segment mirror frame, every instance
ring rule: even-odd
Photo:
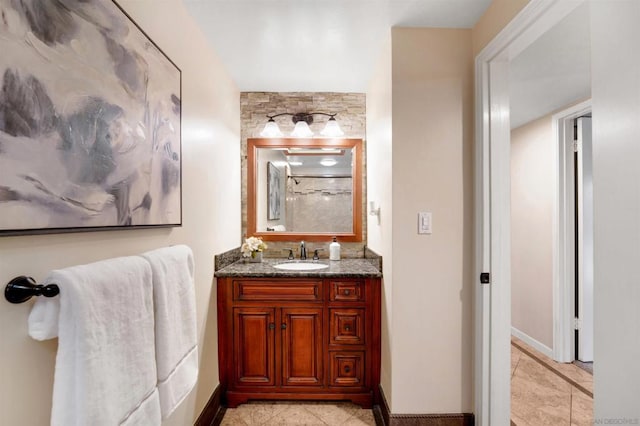
[[[362,229],[362,207],[363,203],[362,194],[363,178],[362,169],[362,139],[353,138],[247,138],[247,236],[257,236],[266,241],[295,241],[299,240],[314,241],[330,241],[335,236],[340,242],[359,242],[363,240]],[[256,209],[257,163],[257,148],[284,148],[286,147],[313,148],[336,148],[353,149],[353,165],[352,170],[353,182],[352,197],[353,227],[351,233],[340,233],[324,232],[320,233],[298,232],[257,231]]]

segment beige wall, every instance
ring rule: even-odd
[[[367,93],[367,161],[371,172],[368,177],[368,200],[376,201],[381,209],[380,224],[371,217],[367,226],[369,247],[383,255],[384,270],[382,332],[383,339],[381,385],[393,413],[472,412],[473,375],[472,370],[473,337],[472,330],[472,226],[473,204],[472,186],[473,102],[473,57],[527,4],[527,0],[495,0],[473,30],[421,29],[392,28],[391,46],[384,46]],[[418,211],[433,211],[434,234],[427,236],[416,234]]]
[[[473,74],[470,30],[393,28],[392,33],[392,189],[393,193],[392,244],[393,271],[392,276],[392,413],[419,413],[470,412],[472,408],[472,354],[473,350],[471,265],[473,200],[472,191],[472,165],[473,121],[472,90]],[[417,214],[421,211],[433,212],[433,235],[417,235]]]
[[[473,29],[473,54],[474,58],[524,7],[528,4],[529,0],[493,0],[481,18],[476,23]]]
[[[90,262],[111,257],[134,254],[147,250],[172,244],[185,243],[193,249],[195,257],[198,335],[200,346],[200,374],[197,388],[165,424],[179,426],[192,424],[218,383],[215,295],[212,291],[213,254],[240,245],[240,194],[239,93],[180,1],[153,2],[133,0],[119,2],[147,33],[182,69],[183,132],[182,136],[183,198],[183,227],[171,229],[138,230],[38,236],[0,237],[0,281],[3,285],[15,276],[27,274],[41,281],[51,269]],[[27,335],[27,318],[32,302],[12,306],[3,299],[0,303],[0,378],[0,425],[48,426],[55,359],[56,342],[36,342]]]
[[[594,356],[596,368],[594,374],[594,419],[619,424],[639,422],[640,410],[638,399],[640,392],[640,332],[640,268],[640,169],[637,161],[640,157],[640,119],[640,57],[637,53],[640,48],[640,2],[633,0],[622,0],[613,2],[593,1],[591,14],[593,135],[594,255]]]
[[[552,257],[552,230],[554,171],[554,143],[551,116],[547,115],[511,131],[511,258],[512,326],[521,332],[550,348],[553,348]]]
[[[393,341],[392,328],[392,285],[393,279],[392,234],[393,202],[392,195],[392,122],[391,35],[390,31],[383,44],[366,94],[367,128],[367,149],[366,153],[369,170],[367,186],[367,201],[373,201],[380,210],[380,217],[369,216],[367,232],[368,238],[368,246],[383,257],[382,330],[381,384],[388,402],[392,404],[393,399],[391,381],[392,366],[391,349]]]

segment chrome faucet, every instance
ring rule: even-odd
[[[307,255],[305,243],[304,241],[301,241],[300,246],[300,258],[301,260],[305,260],[307,259]]]

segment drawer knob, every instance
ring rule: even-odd
[[[351,369],[349,366],[345,366],[344,369],[345,372],[348,373],[352,370]]]
[[[348,324],[346,327],[345,325],[345,330],[348,331],[352,330],[351,329],[351,328]]]
[[[345,289],[344,292],[345,295],[348,296],[349,296],[351,292],[350,289]]]

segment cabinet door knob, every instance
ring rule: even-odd
[[[288,327],[287,326],[286,323],[282,323],[281,325],[281,329],[284,330]]]
[[[345,289],[344,292],[345,295],[348,296],[350,295],[350,289]]]
[[[348,373],[352,370],[351,369],[349,366],[345,366],[344,369],[345,372]]]
[[[352,330],[351,329],[351,328],[348,324],[346,327],[345,325],[345,330],[348,331]]]
[[[270,323],[268,326],[269,330],[273,330],[275,329],[275,325],[274,323]]]

